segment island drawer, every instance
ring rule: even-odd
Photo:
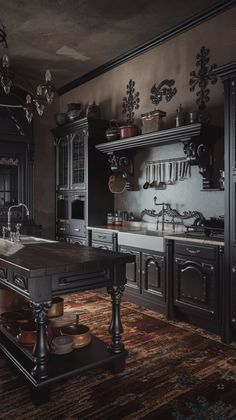
[[[92,240],[96,242],[96,241],[110,243],[112,244],[113,242],[113,233],[108,232],[108,233],[100,231],[93,231],[92,234]]]
[[[203,246],[196,243],[186,242],[176,242],[175,245],[175,253],[177,254],[186,255],[184,256],[198,257],[209,260],[215,260],[216,258],[216,247],[214,246]]]
[[[109,282],[108,277],[106,271],[101,271],[99,272],[95,272],[84,274],[83,273],[73,274],[64,273],[59,275],[52,275],[52,291],[55,292],[64,292],[76,290],[77,291],[84,290],[95,289],[99,287],[103,287],[108,286]]]

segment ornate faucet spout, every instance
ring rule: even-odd
[[[11,229],[11,210],[14,208],[24,207],[26,211],[26,215],[29,216],[29,210],[27,206],[23,203],[19,203],[18,205],[13,205],[9,207],[8,212],[8,230],[10,233]]]

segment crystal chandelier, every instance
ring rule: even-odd
[[[51,74],[50,70],[46,70],[45,75],[45,79],[44,83],[37,86],[36,91],[34,95],[28,93],[26,96],[26,103],[23,108],[25,112],[28,122],[31,123],[33,116],[35,108],[39,116],[42,116],[46,105],[52,104],[55,92],[55,88],[52,84]],[[10,93],[14,78],[14,74],[10,67],[10,62],[9,57],[7,53],[5,53],[2,58],[2,62],[0,66],[0,83],[6,95]],[[8,49],[7,38],[5,27],[0,23],[0,42],[6,50]]]

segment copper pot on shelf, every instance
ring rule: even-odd
[[[123,139],[136,136],[139,134],[139,130],[138,126],[137,126],[133,124],[126,124],[128,125],[121,126],[120,129],[120,138]]]

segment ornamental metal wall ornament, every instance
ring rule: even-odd
[[[123,103],[122,105],[123,109],[122,111],[124,115],[126,112],[127,119],[127,123],[132,124],[134,121],[134,109],[138,109],[140,100],[139,96],[139,92],[135,92],[135,82],[131,78],[128,84],[127,83],[126,90],[127,96],[123,98]]]
[[[173,87],[175,83],[175,80],[171,79],[165,79],[158,85],[154,84],[150,91],[151,93],[150,99],[154,105],[157,105],[162,101],[163,97],[167,100],[165,101],[168,102],[174,97],[177,92],[177,91],[176,87]]]
[[[189,81],[190,89],[193,93],[198,86],[199,90],[195,93],[197,97],[196,102],[200,111],[204,111],[206,108],[206,103],[209,102],[210,97],[209,95],[211,90],[207,87],[210,81],[211,84],[216,84],[217,78],[214,73],[214,69],[216,68],[216,64],[208,65],[210,59],[209,54],[210,50],[204,46],[202,46],[199,53],[197,53],[196,58],[197,58],[196,65],[199,68],[197,72],[194,70],[190,72],[190,77],[191,77]]]

